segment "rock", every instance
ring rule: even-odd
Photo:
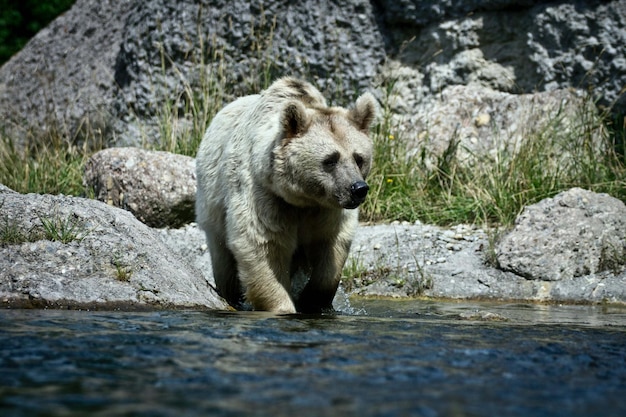
[[[497,246],[497,260],[501,268],[529,279],[551,281],[570,280],[577,277],[592,275],[605,271],[621,272],[626,264],[626,205],[619,200],[608,195],[595,193],[578,188],[574,188],[527,207],[517,219],[514,229],[503,237]]]
[[[459,314],[459,318],[462,320],[483,321],[494,321],[498,322],[503,321],[508,321],[508,318],[500,314],[487,311],[472,311],[470,312],[464,312]]]
[[[460,4],[447,1],[431,1],[406,0],[399,2],[384,1],[381,5],[381,24],[386,30],[387,54],[405,67],[419,71],[421,82],[414,91],[419,95],[439,93],[447,86],[475,84],[505,92],[528,93],[573,87],[591,90],[603,106],[613,106],[618,113],[626,113],[626,96],[622,89],[626,81],[626,7],[623,1],[600,2],[596,1],[556,2],[492,0],[467,1]]]
[[[193,221],[195,217],[194,210],[196,188],[195,171],[195,159],[167,152],[151,151],[135,148],[110,148],[96,153],[85,164],[84,180],[85,186],[94,190],[97,199],[113,206],[124,208],[132,213],[142,222],[152,227],[179,227]]]
[[[193,223],[179,229],[152,229],[136,220],[130,213],[94,200],[61,196],[17,194],[0,184],[0,304],[11,307],[119,308],[228,308],[213,290],[211,264],[203,232]],[[626,303],[626,268],[617,261],[604,271],[574,276],[556,281],[529,279],[515,272],[501,270],[486,263],[486,253],[490,250],[488,233],[471,226],[459,225],[449,229],[423,224],[398,223],[391,225],[360,226],[357,231],[341,285],[347,294],[364,296],[407,297],[421,296],[446,299],[511,300],[587,303]],[[539,216],[539,204],[554,215],[567,210],[588,214],[586,221],[605,224],[602,242],[624,242],[624,207],[604,196],[575,189],[534,206],[529,210]],[[42,231],[44,221],[51,221],[61,236],[53,241]],[[455,249],[451,252],[440,236],[453,237]],[[552,265],[543,263],[544,274],[549,272]],[[68,237],[66,244],[60,241],[62,236]],[[564,249],[553,244],[554,251]],[[552,240],[562,237],[552,234]]]
[[[399,135],[406,139],[411,155],[424,155],[424,167],[433,170],[438,160],[450,147],[454,146],[456,159],[462,164],[473,164],[487,158],[491,160],[505,159],[514,154],[529,141],[540,137],[549,138],[549,146],[560,158],[555,162],[565,166],[570,159],[570,148],[578,145],[572,142],[578,140],[583,141],[587,138],[580,134],[582,117],[588,117],[590,122],[597,119],[593,125],[599,127],[594,131],[589,131],[597,149],[602,147],[601,124],[591,103],[581,93],[574,90],[558,90],[529,94],[510,94],[475,85],[446,87],[440,94],[423,99],[421,103],[410,104],[414,109],[410,115],[401,115],[402,109],[394,109],[397,115],[395,123],[401,131]],[[399,81],[397,91],[403,91],[403,81]],[[392,103],[405,103],[404,98],[397,101],[394,96]]]
[[[196,268],[208,282],[214,283],[211,260],[204,232],[199,229],[196,223],[191,223],[180,228],[176,229],[167,228],[158,230],[158,235],[163,242],[184,262]]]
[[[14,191],[3,184],[0,183],[0,194],[5,193],[15,193],[15,191]],[[1,209],[1,205],[0,207]]]
[[[195,308],[224,309],[228,306],[215,292],[210,282],[197,270],[188,264],[163,243],[156,231],[139,222],[128,212],[97,201],[73,197],[29,194],[25,195],[0,189],[0,304],[11,307],[121,308]],[[47,223],[49,232],[44,231]]]
[[[405,226],[379,225],[358,227],[346,271],[352,273],[341,281],[347,293],[361,296],[406,297],[420,296],[449,299],[497,300],[517,301],[579,303],[615,303],[626,304],[626,270],[622,268],[556,281],[530,280],[513,272],[497,269],[486,262],[487,253],[490,249],[488,235],[480,229],[463,232],[470,239],[457,240],[460,250],[449,254],[445,242],[436,238],[447,230],[435,226],[418,224]],[[440,258],[446,258],[446,262],[436,262]]]
[[[86,118],[102,114],[115,144],[138,145],[147,136],[153,141],[164,104],[176,102],[182,114],[191,97],[185,93],[201,91],[203,80],[207,80],[216,93],[227,99],[257,91],[265,84],[281,75],[305,76],[326,92],[346,100],[367,87],[385,56],[383,39],[377,25],[373,5],[367,0],[304,2],[193,0],[172,2],[163,0],[106,2],[96,17],[92,11],[102,3],[91,0],[78,0],[71,10],[58,18],[46,31],[38,35],[0,71],[0,120],[12,107],[11,119],[20,122],[27,120],[36,126],[49,116],[61,126],[75,126]],[[23,91],[20,85],[23,79],[31,79]],[[49,108],[58,109],[48,116]],[[72,29],[69,37],[64,28]],[[92,40],[100,40],[97,46]]]
[[[593,91],[593,99],[623,115],[626,111],[626,97],[621,89],[626,83],[626,7],[623,1],[540,1],[478,0],[463,2],[410,0],[291,2],[267,0],[261,2],[209,0],[168,2],[163,0],[94,1],[78,0],[72,8],[53,22],[0,69],[0,120],[11,137],[23,139],[22,129],[67,129],[69,138],[89,127],[109,143],[138,145],[143,139],[155,140],[164,106],[187,122],[194,95],[208,79],[213,95],[229,99],[258,89],[280,75],[305,76],[318,85],[336,104],[345,104],[359,91],[378,86],[381,99],[390,85],[399,86],[397,109],[402,115],[415,116],[416,105],[454,85],[474,85],[508,93],[529,93],[574,88]],[[477,129],[489,129],[484,113],[477,113],[471,122]]]
[[[43,29],[18,53],[0,68],[0,117],[8,135],[16,140],[25,139],[24,130],[33,130],[37,133],[52,131],[66,132],[68,137],[74,137],[88,129],[97,134],[103,139],[110,139],[111,129],[115,122],[116,112],[112,107],[115,91],[113,72],[123,38],[125,25],[133,0],[78,0],[74,6]]]

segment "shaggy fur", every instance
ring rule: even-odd
[[[353,108],[328,107],[322,94],[309,83],[292,78],[282,78],[260,94],[243,97],[226,106],[215,117],[206,132],[197,155],[197,189],[196,210],[197,222],[206,233],[217,289],[224,298],[234,306],[241,306],[242,297],[256,309],[284,313],[318,311],[330,308],[339,283],[340,273],[347,257],[358,218],[357,208],[367,193],[366,177],[370,169],[372,157],[372,143],[367,133],[378,109],[375,99],[367,93],[358,98]],[[292,277],[297,273],[304,273],[309,280],[295,302],[290,293]]]

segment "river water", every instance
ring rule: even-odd
[[[181,311],[135,312],[106,312],[26,310],[0,310],[0,416],[295,416],[626,416],[626,309],[617,307],[382,301],[354,300],[341,314],[318,316],[276,316],[266,313]]]

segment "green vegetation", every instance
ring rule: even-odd
[[[458,141],[453,138],[445,152],[437,157],[436,169],[425,169],[425,152],[409,158],[406,141],[392,124],[390,112],[384,111],[382,121],[374,128],[375,158],[372,171],[368,180],[371,188],[369,196],[361,211],[362,220],[372,222],[396,220],[420,221],[442,225],[461,223],[510,225],[524,206],[576,186],[607,193],[626,201],[626,162],[623,155],[615,151],[608,131],[597,124],[599,119],[588,114],[581,114],[579,126],[563,138],[561,120],[555,120],[535,136],[526,140],[516,152],[481,157],[471,165],[461,163],[457,157]],[[57,131],[42,139],[32,141],[26,149],[16,149],[10,137],[0,134],[0,182],[21,193],[37,192],[54,194],[85,195],[82,178],[84,164],[90,155],[101,148],[94,138],[79,146],[61,132]],[[160,118],[161,141],[146,147],[194,156],[206,127],[222,103],[214,78],[203,81],[202,96],[192,94],[191,86],[182,93],[188,96],[166,103]],[[554,155],[562,153],[568,145],[571,163],[563,165],[555,163]],[[599,133],[604,144],[593,145],[591,135]],[[183,117],[176,117],[174,110],[184,100]],[[177,134],[185,121],[188,130],[186,134]]]
[[[56,241],[66,244],[74,241],[81,242],[90,232],[84,225],[80,219],[72,215],[65,217],[61,216],[56,210],[50,215],[37,214],[41,225],[36,225],[25,231],[16,221],[10,221],[7,215],[0,219],[0,246],[14,245],[29,242],[34,242],[45,239],[45,240]],[[0,210],[4,202],[0,202]]]
[[[624,130],[618,119],[598,118],[593,106],[581,105],[578,127],[565,129],[563,117],[559,115],[531,137],[527,137],[515,151],[500,151],[496,155],[476,156],[474,163],[460,162],[458,155],[461,146],[457,137],[450,138],[448,149],[438,155],[430,155],[425,149],[413,155],[408,148],[409,138],[402,135],[392,116],[389,103],[393,94],[394,84],[389,82],[380,122],[373,129],[375,157],[372,171],[369,178],[370,194],[361,210],[361,220],[372,222],[399,220],[416,221],[441,225],[463,223],[506,226],[511,224],[523,207],[575,186],[609,194],[626,201],[626,159],[624,155]],[[255,93],[266,87],[280,73],[273,63],[272,41],[275,21],[263,17],[253,23],[250,37],[245,43],[251,58],[249,73],[232,77],[226,69],[224,52],[213,39],[199,28],[200,36],[193,43],[183,69],[162,50],[161,63],[163,75],[175,76],[179,81],[178,95],[173,97],[162,86],[164,77],[155,77],[154,83],[158,106],[154,110],[152,123],[144,126],[146,148],[194,156],[207,126],[219,109],[236,95]],[[26,132],[17,139],[0,131],[0,182],[21,193],[29,192],[76,195],[89,195],[82,185],[83,167],[88,158],[103,147],[103,129],[96,129],[86,119],[80,134],[73,134],[62,128],[50,129],[45,137],[36,137]],[[565,154],[569,163],[561,164],[555,156]],[[435,167],[426,164],[426,160],[436,160]],[[13,144],[25,142],[27,146],[18,148]],[[338,93],[326,92],[333,99]]]
[[[122,259],[122,256],[118,254],[111,261],[115,269],[115,276],[117,280],[121,281],[126,282],[130,280],[133,272],[131,267],[127,265]]]
[[[496,155],[477,156],[473,164],[461,163],[458,157],[459,139],[452,137],[446,150],[434,158],[437,162],[435,169],[426,169],[425,160],[433,156],[423,151],[409,158],[406,142],[392,122],[391,114],[388,107],[384,106],[382,120],[374,131],[375,158],[369,180],[370,194],[361,211],[362,220],[373,222],[394,220],[421,221],[432,224],[445,225],[462,223],[510,226],[524,207],[573,187],[581,187],[597,192],[605,192],[626,202],[626,157],[617,148],[620,139],[605,127],[606,118],[598,117],[593,106],[584,105],[579,109],[578,126],[565,128],[565,119],[559,114],[535,135],[527,137],[516,152],[499,151]]]
[[[193,69],[186,75],[166,53],[161,45],[160,50],[161,73],[171,75],[179,80],[178,95],[173,97],[166,92],[157,92],[157,96],[162,97],[160,107],[155,110],[158,127],[158,137],[156,141],[145,138],[144,147],[156,150],[166,151],[194,157],[206,130],[214,115],[226,104],[238,96],[257,93],[266,88],[280,75],[274,63],[275,60],[271,53],[276,20],[267,18],[262,12],[260,18],[252,22],[249,36],[244,43],[250,58],[248,73],[240,75],[242,79],[235,79],[225,67],[224,47],[217,44],[215,37],[202,34],[200,27],[196,47],[192,48],[187,59]]]
[[[40,138],[30,138],[27,145],[24,149],[18,149],[11,138],[0,132],[0,182],[13,190],[23,193],[35,193],[77,195],[84,194],[84,188],[82,184],[82,177],[84,164],[93,152],[102,148],[101,146],[91,146],[97,141],[91,140],[85,141],[82,146],[74,145],[75,140],[68,139],[68,135],[60,131],[55,130]]]
[[[26,234],[22,232],[17,223],[11,222],[5,216],[0,224],[0,247],[11,245],[20,244],[26,242],[34,241],[39,240],[34,238],[30,233]]]
[[[224,92],[227,87],[227,81],[221,64],[222,59],[215,47],[209,47],[211,56],[207,58],[203,55],[194,59],[196,68],[201,69],[192,77],[197,80],[193,85],[178,69],[175,63],[168,58],[161,47],[161,64],[163,73],[170,67],[180,81],[182,92],[177,96],[171,98],[165,93],[159,94],[165,97],[161,108],[157,109],[157,122],[159,130],[158,140],[152,144],[146,139],[144,147],[190,156],[195,156],[205,131],[213,117],[224,105]],[[205,50],[204,41],[200,41],[200,50]],[[210,65],[206,62],[218,63],[216,67]]]
[[[426,169],[424,160],[431,156],[422,152],[408,158],[407,142],[393,124],[390,112],[384,108],[382,120],[374,129],[375,159],[369,179],[370,193],[361,211],[362,220],[370,222],[397,220],[416,221],[442,225],[462,223],[510,226],[523,207],[575,186],[609,194],[626,201],[626,161],[623,154],[615,151],[610,132],[599,124],[602,120],[589,114],[589,108],[581,109],[580,124],[563,137],[562,120],[556,119],[533,137],[528,137],[516,152],[480,157],[471,165],[461,163],[457,157],[458,141],[454,137],[444,153],[436,157],[436,168]],[[54,194],[83,195],[88,193],[81,184],[84,164],[91,154],[101,148],[95,134],[87,137],[81,146],[61,131],[54,131],[47,138],[33,139],[25,149],[15,149],[12,139],[0,133],[0,182],[21,193],[37,192]],[[205,128],[222,104],[224,80],[207,73],[208,78],[202,81],[203,88],[197,91],[188,86],[181,97],[166,103],[159,117],[160,140],[146,147],[194,156]],[[565,147],[568,151],[569,164],[555,163],[554,155],[562,154]],[[594,144],[591,137],[598,134],[604,143]],[[188,129],[185,134],[180,134],[182,123]],[[175,110],[184,102],[182,110]]]
[[[34,35],[60,14],[67,10],[74,4],[75,0],[24,0],[20,1],[0,0],[0,65],[7,61],[10,57],[21,49],[28,41]]]
[[[342,270],[341,280],[343,288],[349,292],[357,288],[361,288],[369,285],[375,282],[385,280],[392,286],[403,289],[409,296],[418,296],[423,295],[424,291],[431,288],[433,284],[432,277],[425,272],[422,265],[415,256],[413,256],[414,266],[415,270],[409,271],[407,266],[399,263],[400,256],[397,257],[398,261],[395,266],[390,266],[388,252],[383,250],[378,252],[377,258],[373,265],[367,266],[362,262],[359,251],[354,257],[349,257]],[[395,251],[400,251],[400,242],[396,233]]]
[[[42,225],[43,233],[43,237],[47,240],[60,242],[66,244],[75,241],[80,242],[88,235],[90,231],[86,229],[82,221],[77,217],[72,215],[65,217],[60,216],[57,212],[53,212],[52,216],[37,215]]]

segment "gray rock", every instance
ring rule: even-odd
[[[24,130],[33,130],[37,133],[51,131],[67,132],[69,138],[88,130],[100,134],[102,139],[109,139],[116,114],[111,105],[113,101],[116,89],[114,82],[113,71],[123,38],[123,31],[132,0],[79,0],[73,7],[39,32],[22,50],[0,68],[0,119],[9,136],[18,139],[25,139]]]
[[[618,0],[603,2],[596,1],[556,2],[527,1],[523,2],[479,0],[459,4],[447,1],[425,2],[414,0],[407,0],[400,2],[383,2],[381,19],[387,31],[388,56],[392,56],[405,66],[419,70],[423,78],[421,89],[429,94],[437,93],[447,86],[472,83],[506,92],[525,93],[569,87],[591,89],[601,103],[606,106],[614,105],[617,112],[626,113],[626,97],[622,89],[626,81],[626,4]]]
[[[398,115],[393,122],[400,136],[407,141],[411,155],[425,155],[424,166],[431,170],[438,159],[447,149],[453,140],[456,144],[456,159],[462,163],[474,163],[485,158],[492,160],[504,160],[514,154],[530,140],[536,141],[538,137],[549,138],[549,147],[559,156],[553,160],[564,167],[571,161],[570,155],[572,147],[581,146],[587,137],[581,134],[581,120],[587,117],[589,124],[599,127],[588,132],[596,147],[600,150],[603,142],[598,117],[592,104],[580,93],[570,89],[528,94],[514,94],[497,91],[474,84],[446,87],[440,94],[422,99],[420,103],[406,96],[406,83],[413,82],[400,75],[394,93],[391,97],[392,108]],[[410,115],[402,115],[407,107],[413,109]],[[393,71],[403,71],[396,67]],[[572,143],[578,140],[582,143]]]
[[[179,227],[194,220],[194,206],[196,189],[195,168],[195,159],[167,152],[151,151],[135,148],[110,148],[96,153],[85,164],[84,181],[86,187],[93,189],[96,198],[110,205],[123,208],[131,212],[141,221],[152,227]]]
[[[570,280],[577,277],[592,275],[605,271],[620,272],[626,264],[626,205],[619,200],[608,195],[595,193],[578,188],[574,188],[526,208],[516,221],[514,229],[503,237],[497,246],[497,259],[501,268],[529,279],[551,281]]]
[[[362,271],[358,278],[344,278],[343,283],[349,293],[365,296],[404,297],[422,296],[449,299],[464,299],[578,303],[626,303],[626,270],[614,273],[610,271],[576,277],[569,280],[553,281],[530,280],[513,273],[497,269],[486,262],[487,253],[490,249],[487,234],[479,229],[468,229],[460,234],[471,239],[458,239],[459,251],[446,250],[445,242],[438,238],[448,230],[434,226],[420,224],[410,225],[393,224],[359,227],[347,265],[357,265]]]
[[[2,305],[20,307],[121,308],[196,308],[223,309],[228,307],[200,272],[176,255],[158,238],[158,232],[141,223],[126,211],[92,200],[72,197],[13,193],[4,188],[0,190],[0,299]],[[51,228],[48,234],[44,231],[46,222]],[[51,232],[57,233],[53,239]]]
[[[14,191],[8,187],[3,184],[0,183],[0,194],[5,193],[15,193],[15,191]]]
[[[556,281],[529,280],[522,276],[495,268],[485,261],[490,250],[488,233],[469,225],[459,225],[448,229],[430,225],[401,223],[367,226],[360,226],[357,230],[342,282],[343,290],[338,292],[335,304],[345,301],[345,295],[404,298],[420,296],[449,299],[500,300],[515,301],[579,303],[626,303],[626,270],[615,273],[609,271],[577,277],[568,280]],[[162,240],[187,263],[197,267],[208,281],[212,281],[211,265],[203,233],[195,223],[180,229],[163,229],[158,233]],[[447,248],[447,237],[455,240],[456,249]]]
[[[509,93],[529,93],[574,87],[593,90],[594,99],[622,114],[626,112],[626,97],[621,90],[626,81],[626,6],[622,0],[558,2],[491,0],[476,0],[459,3],[446,0],[368,1],[364,0],[285,2],[267,0],[260,2],[211,0],[167,2],[163,0],[137,1],[110,1],[78,0],[74,7],[38,34],[27,46],[0,69],[0,117],[5,129],[66,129],[70,138],[87,126],[114,144],[135,144],[155,140],[163,107],[172,106],[173,113],[186,118],[192,97],[208,76],[224,78],[214,86],[216,96],[232,97],[253,91],[280,75],[288,74],[310,78],[337,104],[346,104],[357,91],[382,85],[380,96],[394,77],[386,69],[396,63],[404,77],[402,114],[413,116],[416,104],[452,85],[475,85]],[[17,133],[11,137],[25,138]]]
[[[348,102],[359,91],[367,87],[385,56],[383,40],[377,25],[373,5],[367,0],[304,2],[262,2],[209,0],[168,2],[163,0],[110,2],[101,3],[90,0],[78,0],[74,7],[41,33],[0,70],[0,120],[15,120],[18,125],[26,120],[34,126],[44,125],[43,120],[53,120],[59,126],[68,126],[72,132],[84,119],[102,119],[108,132],[107,137],[117,144],[139,144],[147,137],[153,141],[161,110],[167,101],[177,102],[181,114],[189,103],[185,92],[198,91],[206,77],[224,77],[214,85],[217,94],[232,97],[250,93],[280,75],[306,76],[325,91]],[[72,28],[69,37],[64,28]]]
[[[0,186],[0,234],[3,243],[0,247],[0,302],[5,306],[24,307],[112,308],[228,308],[214,292],[210,258],[202,231],[193,223],[179,229],[152,229],[140,223],[129,213],[97,201],[71,197],[42,195],[22,195]],[[364,296],[407,297],[423,296],[438,298],[542,301],[588,303],[626,303],[626,269],[616,263],[608,270],[555,281],[529,279],[516,273],[500,270],[486,263],[486,253],[490,250],[488,233],[469,225],[460,225],[449,228],[396,222],[390,225],[362,226],[358,227],[342,286],[347,294]],[[57,230],[75,237],[66,243],[51,240],[44,235],[41,222],[47,219],[55,221]],[[590,196],[585,193],[583,199],[564,199],[565,203],[583,210],[600,210],[601,216],[608,211],[600,206],[589,206]],[[607,228],[606,241],[620,234]],[[7,242],[9,235],[20,235],[20,242]],[[344,290],[337,297],[345,299]]]
[[[210,254],[206,242],[205,233],[199,229],[196,223],[191,223],[180,228],[176,229],[167,228],[158,230],[158,236],[181,260],[197,269],[201,273],[205,280],[213,285],[214,281]]]
[[[358,228],[347,264],[339,299],[345,301],[345,295],[400,297],[424,296],[433,298],[511,300],[588,303],[626,303],[626,206],[610,197],[576,188],[526,209],[517,225],[526,225],[524,238],[515,238],[515,230],[504,238],[495,249],[501,265],[518,255],[523,260],[505,272],[485,262],[490,248],[488,233],[471,225],[458,225],[450,228],[395,222],[389,225],[362,226]],[[0,304],[16,307],[112,308],[198,308],[225,309],[227,304],[214,292],[211,263],[203,233],[194,222],[180,229],[152,229],[136,220],[130,213],[94,200],[71,197],[16,193],[0,184]],[[554,268],[566,264],[569,276]],[[541,253],[532,252],[535,245],[544,245]],[[49,225],[48,235],[44,229],[44,223]]]

